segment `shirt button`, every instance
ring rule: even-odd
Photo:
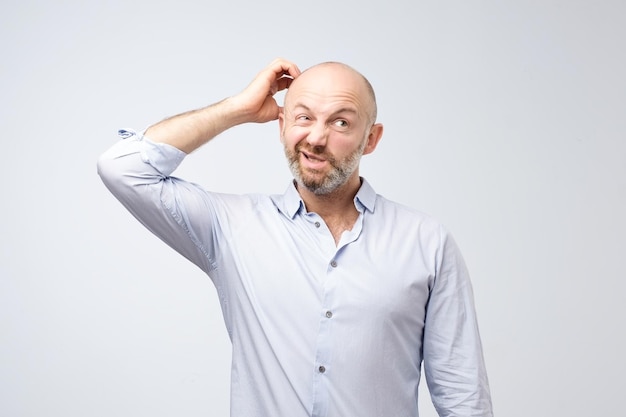
[[[334,259],[333,262],[332,260],[330,264],[333,268],[337,267],[337,263]]]
[[[327,311],[325,314],[325,315],[327,318],[331,318],[333,315],[334,314],[330,311]]]
[[[316,228],[319,228],[321,224],[319,223],[321,222],[316,221],[314,224]]]
[[[324,373],[326,370],[326,369],[322,364],[318,369],[320,373]]]

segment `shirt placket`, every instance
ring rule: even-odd
[[[332,330],[333,320],[336,316],[334,311],[337,306],[336,293],[337,275],[341,266],[339,257],[343,249],[357,238],[361,228],[361,217],[359,217],[352,232],[347,233],[343,236],[339,246],[335,246],[334,239],[327,253],[327,261],[323,283],[322,305],[319,314],[319,329],[317,340],[315,360],[312,371],[314,372],[313,383],[313,398],[312,417],[322,417],[327,415],[329,406],[329,378],[332,378],[333,369],[332,362],[333,343]],[[322,219],[318,217],[313,217],[312,222],[317,231],[327,239],[331,232],[325,226]]]
[[[338,263],[333,259],[328,263],[322,301],[322,307],[319,313],[319,330],[317,338],[315,361],[313,365],[314,379],[313,396],[314,400],[312,414],[315,417],[322,417],[327,415],[329,403],[329,383],[328,379],[332,376],[333,369],[332,364],[332,333],[333,307],[335,306],[334,293],[335,281],[333,276]]]
[[[313,374],[312,401],[311,417],[322,417],[327,415],[329,406],[328,377],[332,373],[331,356],[332,350],[331,341],[332,309],[334,305],[333,292],[334,285],[333,272],[337,265],[335,258],[336,250],[332,241],[332,237],[329,238],[330,233],[322,219],[316,213],[307,213],[305,217],[317,239],[326,259],[326,266],[323,276],[318,277],[321,287],[321,307],[319,313],[319,321],[314,360],[310,367]]]

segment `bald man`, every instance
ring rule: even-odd
[[[216,286],[232,347],[231,416],[418,417],[418,387],[423,368],[434,406],[441,416],[492,416],[491,400],[476,317],[470,279],[457,245],[447,229],[432,217],[379,196],[359,172],[361,156],[374,152],[383,134],[383,126],[376,121],[377,105],[373,87],[362,74],[342,63],[326,62],[302,71],[291,61],[275,59],[242,92],[205,108],[184,113],[155,124],[142,133],[119,131],[123,139],[98,159],[98,172],[108,188],[148,229],[204,271]],[[278,120],[281,140],[293,178],[283,195],[238,195],[212,192],[171,175],[185,156],[231,127],[245,123],[263,123]],[[273,95],[287,88],[283,109],[276,102]]]

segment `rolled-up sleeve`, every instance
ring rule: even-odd
[[[424,366],[426,378],[434,406],[441,417],[472,416],[489,417],[493,416],[490,393],[475,310],[472,288],[468,272],[459,250],[453,238],[442,228],[440,232],[440,244],[438,253],[436,278],[431,289],[424,332]]]
[[[208,273],[214,268],[212,248],[213,237],[211,199],[208,193],[199,186],[171,176],[185,157],[185,153],[170,145],[152,142],[141,133],[137,133],[131,130],[120,130],[119,134],[122,139],[99,157],[97,165],[98,174],[111,193],[149,230],[203,270]],[[192,218],[196,221],[201,223],[194,224]]]

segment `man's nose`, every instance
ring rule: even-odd
[[[312,146],[316,147],[325,146],[327,141],[328,131],[327,126],[323,123],[315,123],[311,128],[310,132],[307,136],[307,142]]]

